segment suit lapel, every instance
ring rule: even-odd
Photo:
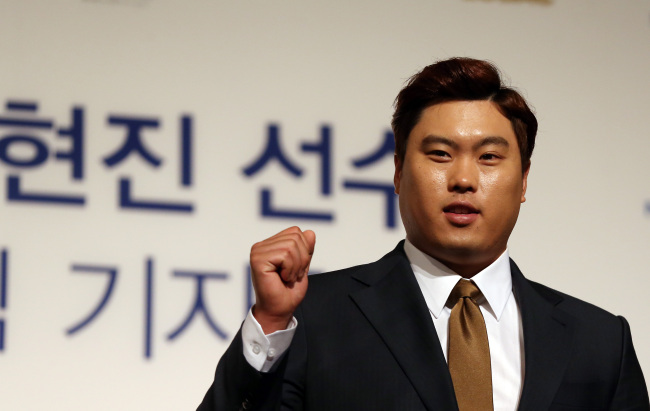
[[[514,291],[518,301],[522,319],[524,341],[525,363],[525,374],[519,406],[519,410],[548,410],[560,384],[570,358],[574,325],[573,317],[555,306],[563,299],[560,295],[549,291],[542,296],[523,276],[515,263],[511,261],[511,267]]]
[[[383,340],[419,395],[428,410],[457,410],[450,374],[438,338],[425,302],[407,259],[400,245],[377,264],[373,264],[369,268],[355,275],[356,279],[369,286],[350,295]]]

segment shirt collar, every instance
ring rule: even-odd
[[[439,317],[453,288],[462,277],[437,260],[421,251],[406,239],[404,245],[404,250],[419,284],[428,307],[435,318]],[[483,270],[471,278],[486,298],[481,304],[498,322],[509,298],[513,298],[512,293],[512,282],[508,250],[506,249],[499,258]]]

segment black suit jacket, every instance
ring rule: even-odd
[[[310,277],[307,296],[295,314],[299,324],[290,348],[272,373],[259,373],[248,365],[243,355],[241,336],[237,335],[219,363],[214,382],[197,411],[249,409],[334,410],[457,410],[452,382],[437,335],[425,302],[400,243],[393,251],[374,263]],[[525,374],[519,410],[650,410],[646,385],[632,343],[629,327],[626,321],[594,306],[525,279],[516,265],[511,261],[513,286],[522,317],[525,357]]]

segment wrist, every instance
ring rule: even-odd
[[[291,313],[287,315],[275,315],[267,313],[253,305],[252,309],[252,313],[255,319],[261,327],[265,335],[268,335],[274,332],[282,330],[286,330],[293,316]]]

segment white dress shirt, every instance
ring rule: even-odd
[[[486,323],[491,360],[494,411],[516,411],[521,391],[524,372],[523,351],[523,337],[520,312],[513,294],[508,252],[506,250],[496,261],[472,278],[484,297],[478,303]],[[448,324],[451,308],[444,306],[455,284],[463,278],[433,258],[421,252],[406,239],[404,249],[428,307],[446,360],[448,349]],[[245,358],[252,367],[262,372],[268,372],[289,347],[297,325],[295,317],[286,329],[266,335],[250,310],[242,327],[242,336]]]
[[[516,300],[512,291],[512,281],[507,249],[497,260],[471,278],[484,295],[478,302],[486,324],[490,354],[493,391],[494,411],[511,411],[517,409],[522,387],[524,366],[523,357],[523,334],[521,324],[521,318]],[[447,267],[418,249],[406,239],[404,248],[431,315],[445,358],[448,354],[448,323],[452,307],[445,305],[453,288],[462,277]]]
[[[297,320],[293,317],[286,330],[282,330],[266,335],[264,333],[261,326],[252,314],[252,310],[249,311],[242,326],[242,338],[244,350],[244,355],[248,363],[255,369],[262,372],[268,372],[288,348],[292,340],[297,324]]]

